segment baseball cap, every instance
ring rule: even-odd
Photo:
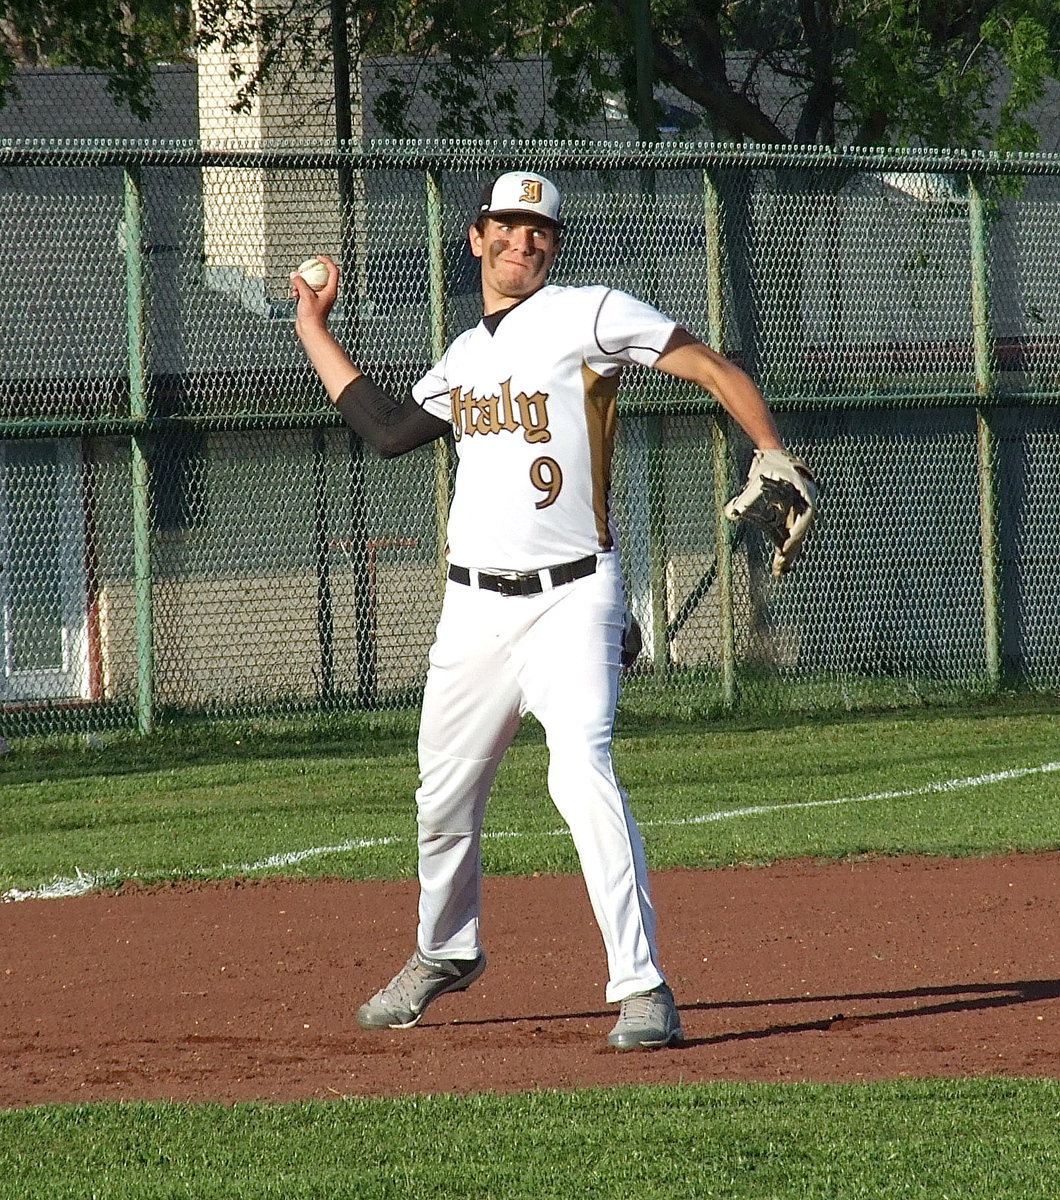
[[[478,215],[494,217],[511,214],[531,214],[545,219],[561,229],[563,224],[560,218],[562,200],[559,191],[551,181],[538,173],[513,171],[503,174],[485,188],[480,199]]]

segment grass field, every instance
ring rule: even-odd
[[[53,1197],[110,1200],[174,1197],[297,1200],[410,1200],[454,1196],[478,1200],[548,1200],[555,1197],[787,1200],[956,1200],[1053,1200],[1060,1171],[1060,1143],[1056,1136],[1060,1086],[1055,1081],[914,1081],[875,1086],[731,1085],[453,1098],[437,1097],[274,1106],[110,1106],[24,1110],[0,1114],[0,1196],[7,1200]]]
[[[939,1080],[845,1087],[711,1085],[685,1088],[231,1107],[139,1104],[34,1108],[0,1113],[0,1197],[410,1197],[458,1194],[476,1197],[992,1197],[1055,1197],[1060,1176],[1060,1085],[1056,1081]],[[615,749],[654,867],[760,863],[795,856],[836,857],[904,852],[963,855],[1060,847],[1060,700],[1040,698],[947,709],[786,722],[624,723]],[[72,742],[19,746],[0,763],[0,892],[76,891],[94,883],[264,873],[385,877],[413,872],[414,731],[406,717],[303,727],[213,726],[91,746]],[[573,851],[543,791],[545,748],[532,727],[517,741],[503,767],[489,815],[485,862],[490,872],[573,871]]]

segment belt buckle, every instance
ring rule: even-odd
[[[541,590],[540,579],[535,575],[524,575],[516,573],[500,574],[496,576],[498,592],[502,595],[508,597],[529,595]],[[537,584],[536,589],[531,585]]]

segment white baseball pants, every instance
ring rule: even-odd
[[[507,596],[449,581],[435,641],[430,654],[419,736],[420,785],[417,794],[420,893],[418,939],[421,952],[437,958],[474,958],[480,950],[481,832],[489,791],[500,763],[525,713],[533,713],[545,729],[549,757],[548,786],[553,801],[571,831],[593,911],[603,937],[609,973],[605,999],[616,1002],[662,983],[655,944],[655,923],[642,840],[613,767],[611,742],[620,682],[625,601],[616,553],[600,555],[596,573],[533,596]]]

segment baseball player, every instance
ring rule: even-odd
[[[351,427],[384,456],[398,455],[446,434],[454,437],[458,463],[448,526],[447,583],[423,697],[418,746],[420,785],[417,791],[419,898],[416,950],[398,974],[359,1009],[357,1020],[366,1029],[411,1028],[435,998],[469,987],[487,966],[480,934],[481,832],[491,783],[525,713],[535,714],[547,734],[549,794],[570,829],[607,957],[606,999],[620,1010],[607,1041],[618,1050],[662,1048],[683,1039],[680,1017],[657,954],[655,921],[642,842],[612,761],[612,735],[622,667],[631,634],[609,494],[618,384],[622,369],[639,364],[694,382],[715,396],[757,446],[747,487],[726,509],[765,528],[775,544],[774,571],[790,567],[814,516],[815,488],[809,470],[785,451],[771,413],[752,379],[666,316],[631,296],[603,286],[561,287],[547,282],[561,245],[561,197],[551,181],[532,171],[504,173],[487,188],[468,234],[472,254],[480,260],[483,318],[459,336],[402,403],[383,392],[351,361],[326,327],[338,288],[338,269],[328,259],[329,281],[318,293],[293,274],[297,334],[327,391]]]

